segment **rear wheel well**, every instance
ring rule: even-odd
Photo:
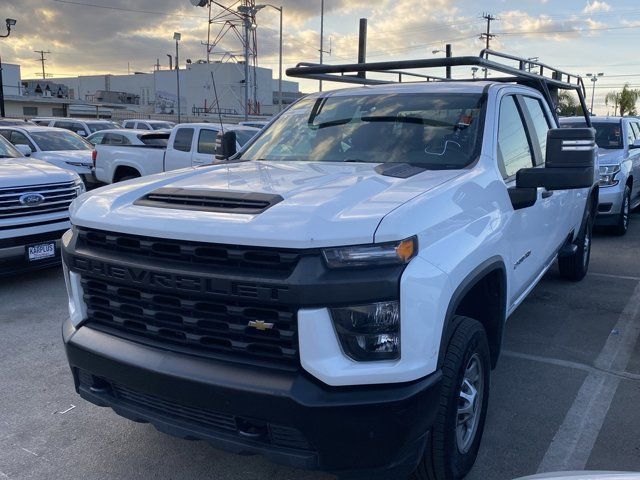
[[[446,328],[443,337],[440,352],[440,360],[444,359],[443,354],[456,327],[455,322],[455,317],[466,317],[474,319],[482,324],[486,332],[489,343],[492,367],[495,368],[500,354],[506,313],[506,275],[503,264],[485,270],[459,290],[459,295],[455,298],[450,306]]]
[[[118,182],[127,177],[139,177],[141,176],[139,171],[132,167],[126,166],[118,166],[115,171],[113,178],[113,183]]]

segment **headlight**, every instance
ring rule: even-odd
[[[330,312],[339,341],[345,354],[356,361],[368,361],[391,360],[400,358],[400,311],[399,302],[391,301],[341,308],[331,308]]]
[[[337,268],[378,265],[405,264],[409,262],[417,253],[417,239],[413,237],[402,241],[377,244],[324,249],[323,253],[326,263],[329,268]]]
[[[616,175],[620,172],[621,169],[619,165],[609,165],[605,166],[600,166],[599,169],[600,180],[599,181],[599,186],[608,187],[618,185],[619,181],[615,179]]]
[[[86,187],[84,183],[80,177],[76,175],[76,178],[74,182],[74,187],[76,188],[78,197],[82,193],[86,192]]]

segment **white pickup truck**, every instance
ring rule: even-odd
[[[194,167],[212,163],[215,158],[217,135],[222,131],[235,131],[239,148],[249,141],[259,130],[255,128],[236,125],[223,125],[207,123],[178,124],[172,130],[166,147],[162,145],[106,144],[97,144],[94,156],[95,174],[98,181],[105,183],[112,183],[157,173],[190,167]],[[153,135],[162,135],[158,133]]]
[[[4,137],[0,135],[0,277],[59,264],[61,259],[60,242],[63,233],[70,227],[68,208],[71,203],[86,188],[77,174],[40,160],[23,157]]]
[[[345,478],[459,480],[472,468],[480,445],[490,393],[491,371],[499,360],[505,323],[558,258],[560,274],[572,282],[583,279],[589,266],[592,225],[598,202],[595,137],[592,128],[559,129],[554,101],[559,89],[575,90],[585,109],[582,79],[529,60],[519,58],[520,69],[486,58],[497,53],[486,51],[481,56],[333,66],[298,66],[287,75],[317,80],[376,83],[361,74],[399,71],[424,67],[479,67],[494,71],[494,81],[470,80],[391,83],[318,93],[297,101],[234,156],[233,132],[227,132],[220,143],[227,162],[133,180],[78,199],[71,208],[72,229],[63,236],[63,254],[71,317],[63,325],[63,340],[78,394],[133,421],[149,422],[163,432],[185,438],[200,439],[238,454],[263,454],[274,461],[302,468],[326,470]],[[549,78],[534,74],[528,64],[548,72]]]

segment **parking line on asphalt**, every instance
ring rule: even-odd
[[[622,371],[604,370],[587,364],[560,359],[551,357],[547,357],[519,352],[508,350],[504,350],[500,353],[507,357],[516,358],[536,362],[583,371],[590,373],[600,373],[619,377],[623,379],[635,381],[640,381],[640,374],[636,374],[628,372]]]
[[[640,277],[631,276],[627,276],[610,274],[593,272],[589,272],[588,275],[591,276],[597,276],[607,278],[609,278],[627,280],[636,281],[640,281]]]
[[[595,362],[595,371],[591,371],[584,381],[563,421],[547,450],[538,468],[539,473],[554,471],[584,470],[621,379],[614,375],[609,375],[602,371],[624,371],[627,367],[636,342],[640,333],[640,322],[636,321],[640,307],[640,284],[639,282],[621,314],[614,328],[619,334],[610,334],[601,352]]]

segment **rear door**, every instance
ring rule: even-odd
[[[199,132],[193,155],[193,166],[211,164],[215,160],[216,146],[216,140],[219,132],[217,129],[207,128],[202,128]]]
[[[552,259],[552,255],[547,246],[549,236],[554,234],[555,221],[549,198],[543,189],[539,189],[536,203],[531,207],[514,210],[509,220],[508,233],[510,239],[510,264],[507,268],[511,271],[512,279],[509,295],[509,306],[514,307]],[[526,118],[527,113],[522,100],[514,94],[504,95],[500,100],[496,148],[495,154],[506,188],[516,187],[516,174],[520,169],[533,167],[539,160],[540,145],[536,146],[537,141],[528,128]]]
[[[167,171],[190,167],[192,164],[192,158],[193,144],[197,142],[197,140],[194,127],[181,127],[176,130],[174,136],[167,149],[165,159],[165,170]]]
[[[550,252],[556,252],[565,242],[572,227],[582,219],[584,201],[580,199],[585,193],[588,197],[588,190],[562,190],[548,191],[544,189],[539,189],[539,198],[546,213],[545,222],[545,228],[549,228],[546,238],[545,247]],[[538,97],[523,95],[518,98],[522,101],[525,123],[529,132],[534,152],[534,165],[539,168],[545,168],[547,137],[549,129],[555,127],[555,122],[542,100]]]

